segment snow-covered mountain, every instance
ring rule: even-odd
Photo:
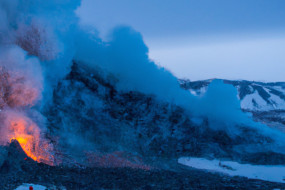
[[[241,109],[249,111],[262,111],[281,110],[285,110],[285,82],[267,83],[250,81],[242,80],[239,81],[223,80],[226,84],[231,84],[237,88],[238,92],[238,97],[241,103]],[[196,95],[203,95],[204,92],[206,92],[207,86],[211,83],[212,79],[211,80],[197,81],[180,80],[182,87],[189,90]]]
[[[237,90],[237,95],[240,101],[240,105],[242,110],[246,112],[252,113],[253,117],[256,121],[261,122],[269,126],[277,129],[281,131],[285,132],[285,82],[266,83],[260,82],[241,80],[235,81],[227,80],[223,80],[225,83],[233,85]],[[214,80],[212,79],[208,80],[198,81],[180,80],[181,86],[185,89],[189,90],[193,94],[198,96],[202,96],[207,90],[208,85]]]

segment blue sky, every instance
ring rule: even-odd
[[[285,0],[176,0],[145,0],[141,1],[135,0],[83,0],[82,5],[77,12],[81,19],[83,25],[93,25],[98,29],[102,37],[107,38],[108,32],[114,27],[120,25],[128,25],[141,32],[150,51],[150,56],[156,63],[169,69],[178,77],[196,80],[212,78],[243,79],[265,81],[285,81]]]

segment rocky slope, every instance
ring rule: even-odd
[[[269,137],[263,136],[251,128],[244,126],[239,126],[241,132],[237,135],[233,136],[229,134],[224,130],[218,130],[210,128],[207,118],[204,118],[202,122],[198,123],[191,120],[192,116],[182,108],[173,104],[158,100],[155,96],[149,95],[134,91],[117,91],[115,85],[116,81],[112,76],[105,73],[99,69],[91,69],[82,63],[78,64],[74,62],[72,69],[69,75],[59,82],[55,88],[53,94],[53,98],[51,102],[45,109],[45,114],[48,120],[49,135],[51,139],[56,139],[57,145],[53,146],[61,153],[60,162],[76,162],[84,165],[107,166],[113,165],[102,160],[107,155],[116,155],[116,161],[135,168],[148,167],[157,160],[162,159],[176,159],[182,156],[191,156],[229,159],[241,162],[269,164],[283,164],[285,159],[284,155],[270,150],[270,155],[267,148],[274,141]],[[62,155],[71,155],[73,161]]]

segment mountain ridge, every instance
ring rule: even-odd
[[[242,110],[251,114],[256,121],[263,123],[269,126],[277,129],[285,133],[285,82],[262,82],[242,80],[234,80],[216,79],[212,79],[197,81],[192,81],[183,79],[179,80],[181,87],[189,91],[193,94],[197,96],[202,96],[207,90],[208,85],[214,80],[221,80],[225,83],[233,85],[237,90],[237,96],[240,101],[240,105]]]
[[[224,81],[224,83],[233,85],[237,89],[238,93],[238,97],[241,102],[241,108],[245,110],[252,111],[260,111],[281,110],[285,110],[285,82],[260,82],[256,81],[238,80],[216,79],[212,79],[196,81],[191,81],[183,79],[179,80],[181,87],[187,90],[190,90],[191,93],[195,95],[203,95],[206,90],[208,85],[214,80],[220,80]]]

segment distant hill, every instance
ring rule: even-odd
[[[240,100],[241,107],[244,111],[252,113],[255,119],[264,123],[270,126],[273,126],[284,131],[285,125],[285,82],[272,82],[268,83],[252,81],[240,80],[223,80],[225,83],[230,84],[237,88],[238,93],[238,97]],[[210,79],[208,80],[194,81],[184,80],[180,80],[180,83],[183,88],[189,90],[193,94],[198,96],[202,96],[207,90],[208,85],[215,79]]]

